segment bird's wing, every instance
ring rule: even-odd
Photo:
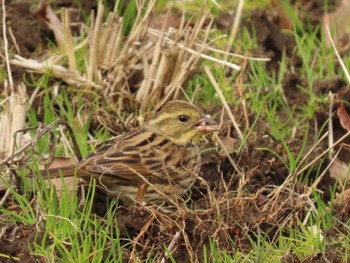
[[[86,158],[78,166],[79,170],[82,170],[86,172],[108,176],[112,176],[124,181],[137,182],[142,181],[142,176],[147,180],[151,180],[154,174],[152,168],[145,160],[151,157],[154,159],[158,157],[154,154],[152,157],[152,152],[154,152],[153,144],[160,139],[152,132],[138,130],[134,130],[118,138],[113,142],[101,148]]]
[[[135,147],[131,147],[121,151],[108,154],[93,156],[85,161],[82,165],[79,165],[79,168],[93,173],[104,175],[111,175],[126,179],[131,181],[140,180],[140,176],[138,176],[138,173],[143,175],[147,177],[152,176],[150,172],[142,163],[140,154]]]

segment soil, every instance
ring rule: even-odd
[[[301,219],[307,202],[300,197],[305,191],[305,185],[298,183],[293,184],[294,198],[290,198],[290,193],[281,191],[278,199],[271,201],[270,195],[275,187],[282,185],[290,174],[286,166],[281,160],[287,160],[286,148],[270,134],[268,124],[261,122],[255,125],[254,131],[247,139],[245,149],[239,154],[232,153],[229,158],[225,153],[216,151],[204,154],[201,175],[208,185],[197,180],[188,207],[181,210],[180,216],[169,208],[168,212],[153,214],[143,208],[123,206],[119,207],[116,214],[121,237],[133,239],[138,236],[147,224],[157,220],[157,224],[150,224],[138,241],[143,247],[135,245],[139,255],[148,256],[145,249],[151,240],[153,247],[160,246],[171,239],[178,230],[178,225],[184,226],[188,241],[194,250],[194,254],[203,255],[203,245],[209,246],[208,236],[222,238],[219,240],[232,239],[239,250],[248,251],[251,247],[248,238],[254,238],[254,232],[262,231],[270,238],[271,242],[275,241],[279,225],[286,220],[291,223]],[[308,86],[308,79],[297,72],[301,59],[295,56],[294,51],[296,44],[292,36],[281,28],[281,17],[266,11],[255,11],[242,24],[250,30],[256,32],[260,50],[253,51],[271,59],[267,66],[267,74],[271,74],[279,68],[279,64],[284,52],[288,62],[295,70],[287,74],[282,84],[283,91],[287,104],[297,112],[299,107],[310,99],[301,88]],[[45,49],[50,41],[55,41],[53,33],[39,17],[41,13],[33,9],[29,1],[12,1],[8,6],[8,25],[12,30],[20,55],[27,57],[34,57],[40,55],[40,50]],[[5,227],[6,231],[0,235],[0,253],[12,257],[7,259],[1,258],[0,262],[16,262],[16,257],[21,262],[45,262],[45,260],[31,253],[30,245],[35,241],[39,243],[42,238],[40,230],[34,225],[6,224],[2,221],[0,228]],[[339,100],[350,101],[350,90],[343,79],[336,77],[332,79],[319,79],[313,82],[313,89],[316,94],[327,94],[331,90]],[[309,19],[315,25],[319,25],[323,12],[323,1],[301,1],[293,1],[296,7],[304,6],[304,12],[300,12],[303,19]],[[308,259],[307,262],[341,262],[333,247],[329,244],[324,255],[320,254]],[[56,1],[56,7],[82,8],[87,13],[96,7],[96,1],[83,1],[83,6],[73,6],[77,1]],[[330,190],[336,181],[327,173],[317,187],[324,192],[322,198],[326,201],[330,199]],[[215,225],[211,220],[216,212],[208,198],[208,187],[221,207],[222,226]],[[350,216],[349,208],[339,205],[334,208],[334,216],[339,219],[338,230],[346,227],[340,222],[347,222]],[[190,262],[191,256],[186,248],[185,239],[172,254],[180,262]],[[103,217],[106,212],[106,197],[97,192],[94,204],[94,212]],[[305,138],[297,135],[287,145],[296,156],[300,151]],[[335,141],[346,133],[340,124],[339,117],[333,115]],[[318,111],[316,122],[319,128],[328,120],[328,109],[326,106]],[[307,159],[312,161],[327,148],[327,142],[323,140]],[[343,148],[339,158],[349,164],[350,158],[349,149]],[[234,160],[236,167],[245,172],[245,181],[237,176],[230,159]],[[231,138],[238,138],[231,126],[230,129],[224,129],[222,133]],[[243,186],[249,197],[237,198],[235,194]],[[299,262],[298,258],[291,254],[285,256],[283,262]],[[123,258],[127,261],[134,249],[129,246],[124,251]],[[315,171],[310,171],[309,184],[315,179],[319,165],[315,164]],[[314,123],[310,123],[310,142],[315,138]],[[128,126],[116,124],[114,129],[117,134]],[[218,25],[223,28],[231,26],[227,22],[217,21]],[[327,158],[322,158],[319,162],[325,168],[328,164]],[[96,127],[102,124],[97,117],[92,122]],[[312,148],[310,143],[303,151],[304,155]],[[13,39],[8,35],[11,47],[15,48]],[[18,81],[21,77],[21,72],[15,70]],[[331,232],[325,235],[335,237],[339,234]],[[280,116],[282,121],[285,115],[281,108]],[[227,249],[233,253],[233,248],[227,245]],[[255,120],[254,116],[250,116],[251,124]],[[260,149],[273,149],[274,153]],[[244,117],[237,115],[237,120]],[[229,13],[224,17],[232,17]],[[350,143],[348,138],[344,143]],[[340,105],[336,104],[334,110]],[[173,21],[178,21],[175,16]],[[350,106],[346,109],[350,112]],[[233,244],[228,242],[222,244]]]
[[[40,242],[42,238],[42,232],[35,227],[35,225],[9,225],[1,224],[0,226],[2,229],[6,229],[1,238],[0,254],[10,256],[7,259],[1,258],[1,262],[7,263],[14,262],[23,262],[27,263],[38,262],[44,262],[45,259],[39,256],[36,256],[31,253],[30,247],[33,246],[34,241],[36,242]]]

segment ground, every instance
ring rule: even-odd
[[[244,150],[227,153],[218,149],[215,140],[208,140],[204,146],[213,150],[203,152],[201,174],[204,181],[196,181],[188,206],[171,207],[163,210],[149,210],[142,207],[130,207],[123,205],[116,210],[115,216],[124,245],[122,258],[126,260],[135,259],[135,254],[147,259],[147,252],[150,247],[161,247],[164,241],[170,241],[180,228],[185,233],[172,255],[179,263],[195,259],[202,261],[203,253],[203,245],[211,246],[209,236],[218,238],[217,245],[233,254],[232,243],[236,250],[249,252],[252,247],[250,240],[256,238],[255,233],[263,232],[271,243],[277,242],[282,224],[291,228],[296,227],[305,217],[313,203],[307,188],[316,181],[322,170],[326,171],[316,188],[321,193],[320,197],[326,205],[331,199],[337,181],[326,168],[331,161],[325,157],[317,159],[328,147],[328,140],[323,140],[314,147],[317,140],[326,130],[320,130],[328,120],[329,104],[320,105],[314,117],[305,122],[302,127],[295,127],[296,135],[283,142],[271,130],[272,123],[267,122],[264,118],[257,119],[257,113],[248,109],[248,119],[242,106],[235,107],[233,113],[238,123],[252,128],[243,146]],[[303,114],[302,107],[315,97],[320,97],[332,92],[337,99],[333,107],[334,111],[340,107],[340,100],[349,101],[350,94],[347,82],[336,74],[326,78],[322,76],[311,81],[302,72],[302,59],[294,52],[297,44],[293,35],[286,33],[286,28],[291,26],[284,13],[273,13],[278,9],[252,10],[249,16],[245,16],[242,22],[243,27],[256,34],[258,48],[250,52],[272,59],[266,63],[266,75],[274,75],[280,68],[282,59],[287,61],[288,69],[280,85],[287,107],[276,106],[278,121],[284,123],[292,129],[294,124],[289,118],[290,111],[296,115]],[[42,14],[32,8],[30,3],[23,1],[13,1],[7,5],[8,13],[8,24],[11,28],[18,48],[22,56],[36,59],[55,38],[51,30],[41,19]],[[32,244],[46,238],[39,226],[7,222],[5,215],[0,215],[0,225],[3,230],[0,234],[0,255],[6,255],[13,258],[2,259],[1,262],[43,262],[43,258],[32,253]],[[311,21],[310,30],[322,24],[323,1],[294,1],[293,6],[298,9],[301,21]],[[316,253],[301,260],[291,251],[286,253],[281,260],[285,262],[342,262],[343,258],[339,256],[338,245],[329,243],[323,253]],[[344,225],[350,217],[348,207],[341,202],[332,204],[332,214],[334,218],[334,227],[324,234],[330,239],[337,240],[341,237],[335,229],[346,232],[348,228]],[[227,147],[236,149],[239,144],[238,135],[229,117],[224,115],[220,135]],[[111,122],[108,115],[94,114],[90,129],[94,130],[106,123],[110,126],[112,135],[128,129],[127,125]],[[306,157],[306,163],[318,159],[308,171],[306,179],[301,178],[305,174],[299,174],[300,169],[291,170],[291,165],[284,162],[290,155],[299,156],[299,161]],[[103,218],[107,212],[106,201],[107,197],[97,192],[93,205],[93,212]],[[334,141],[338,140],[346,133],[338,115],[334,114],[332,118],[333,124]],[[215,18],[214,23],[223,30],[231,27],[225,22],[233,20],[229,13]],[[346,163],[350,161],[349,150],[343,147],[338,156],[339,160]],[[9,199],[3,206],[16,213],[21,213],[20,208]],[[82,10],[96,9],[95,1],[83,1]],[[16,81],[22,80],[23,69],[13,67],[13,74]],[[52,8],[69,7],[73,5],[70,1],[59,1]],[[307,87],[312,82],[313,95],[309,95],[300,87]],[[212,115],[219,116],[220,108],[213,106],[209,110]],[[139,245],[129,246],[128,237]],[[307,127],[307,135],[298,132]],[[350,138],[345,138],[342,143],[349,144]],[[245,82],[250,82],[249,77],[245,77]],[[172,21],[176,25],[176,14]],[[33,105],[39,108],[37,100]],[[10,47],[14,46],[10,37]],[[239,171],[244,171],[244,179]],[[350,106],[344,105],[349,112]],[[338,151],[340,144],[333,150]],[[331,10],[337,8],[335,3]]]

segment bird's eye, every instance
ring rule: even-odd
[[[184,123],[188,121],[189,117],[186,115],[179,115],[178,118],[179,122]]]

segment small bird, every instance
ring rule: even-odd
[[[171,200],[175,200],[190,190],[198,175],[201,163],[201,157],[197,145],[204,133],[209,133],[215,130],[215,121],[205,115],[201,109],[187,102],[176,100],[167,103],[156,113],[155,117],[151,119],[141,128],[136,128],[123,135],[119,136],[81,161],[74,165],[44,170],[41,171],[44,177],[56,178],[62,176],[66,177],[75,175],[88,180],[92,177],[96,179],[96,183],[111,196],[117,196],[126,203],[131,203],[133,199],[150,203],[159,204]]]

